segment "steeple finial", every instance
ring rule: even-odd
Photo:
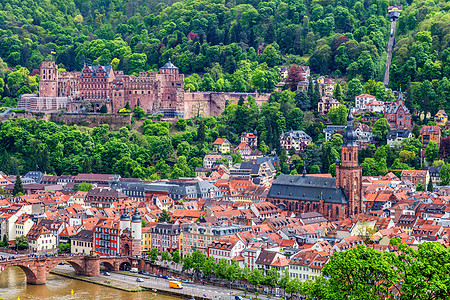
[[[306,177],[306,164],[304,164],[304,166],[302,174],[303,177]]]

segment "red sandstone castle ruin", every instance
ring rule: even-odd
[[[169,62],[162,67],[159,74],[153,71],[148,72],[140,72],[139,76],[129,75],[124,75],[122,71],[114,71],[111,66],[85,66],[81,72],[63,72],[58,75],[58,66],[52,61],[43,61],[40,66],[40,76],[39,97],[68,97],[68,111],[78,111],[84,108],[90,111],[99,112],[102,106],[106,106],[108,113],[114,113],[124,107],[128,101],[131,108],[138,106],[143,108],[148,113],[160,113],[171,116],[180,116],[184,110],[183,96],[184,92],[184,75],[179,73],[178,68],[171,63],[169,58]]]
[[[138,106],[144,109],[148,114],[157,115],[161,113],[166,117],[172,118],[181,117],[188,118],[199,115],[207,116],[218,115],[223,111],[227,100],[237,101],[241,95],[245,98],[249,95],[253,96],[259,105],[268,100],[270,95],[262,95],[255,93],[188,92],[184,90],[184,74],[179,74],[179,70],[170,60],[161,68],[159,73],[154,71],[140,72],[139,76],[129,75],[124,75],[122,71],[114,71],[111,66],[85,66],[81,72],[62,72],[58,75],[58,67],[54,61],[43,61],[39,68],[40,72],[39,95],[23,95],[19,101],[18,108],[33,111],[56,111],[63,109],[74,112],[82,111],[93,112],[100,112],[104,105],[108,113],[116,113],[128,103],[132,109]]]

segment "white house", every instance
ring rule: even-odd
[[[387,136],[387,144],[392,147],[396,147],[400,145],[401,145],[402,141],[413,136],[410,130],[406,129],[400,129],[398,130],[391,130]]]
[[[229,265],[231,263],[232,259],[241,255],[242,251],[245,249],[245,245],[240,239],[235,236],[229,236],[213,241],[208,247],[208,256],[214,258],[217,263],[221,259],[225,259]]]
[[[367,108],[367,104],[372,101],[376,101],[376,97],[369,94],[362,94],[355,97],[355,110],[362,109],[362,110],[366,110]]]

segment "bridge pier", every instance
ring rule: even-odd
[[[40,285],[42,285],[46,283],[46,279],[48,274],[47,269],[45,262],[39,262],[34,271],[34,273],[32,270],[32,274],[28,274],[28,272],[26,272],[27,284]]]
[[[84,273],[83,275],[88,276],[96,276],[100,275],[100,264],[99,257],[95,257],[91,256],[90,257],[86,257],[84,258],[85,262]]]

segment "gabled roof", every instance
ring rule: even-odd
[[[217,138],[213,143],[213,145],[221,145],[226,141],[228,140],[225,138]]]
[[[88,68],[92,74],[91,77],[97,77],[97,71],[102,70],[105,72],[105,77],[110,77],[110,74],[112,70],[112,66],[85,66],[82,71],[80,77],[84,77],[85,69]]]

